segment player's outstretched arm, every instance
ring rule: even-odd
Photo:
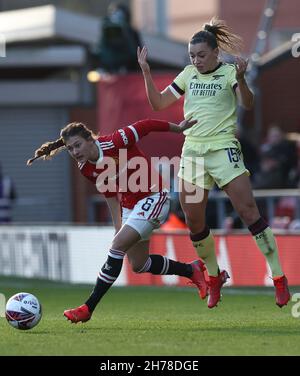
[[[154,111],[158,111],[168,107],[172,104],[178,100],[178,99],[171,91],[168,87],[161,92],[156,87],[151,74],[150,67],[147,61],[147,49],[145,46],[142,48],[138,47],[137,54],[138,62],[142,71],[145,83],[145,86],[148,99],[151,106]]]

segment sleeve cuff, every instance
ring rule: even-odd
[[[169,88],[172,93],[175,97],[179,99],[184,93],[185,92],[181,89],[173,82],[170,86],[169,84]]]

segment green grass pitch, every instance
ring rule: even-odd
[[[223,289],[223,299],[217,308],[210,310],[206,307],[206,302],[199,300],[196,289],[191,288],[151,287],[116,287],[111,289],[98,306],[91,320],[84,324],[71,324],[62,315],[64,309],[76,307],[84,302],[91,290],[92,286],[72,285],[43,281],[0,277],[0,292],[8,298],[15,293],[23,291],[32,293],[38,297],[43,307],[43,317],[38,326],[28,331],[19,331],[8,325],[5,318],[0,317],[0,355],[88,355],[107,356],[120,355],[143,356],[158,355],[164,356],[237,355],[300,355],[300,318],[293,318],[291,311],[294,302],[290,302],[288,306],[280,309],[274,304],[273,288],[253,289]],[[299,288],[293,288],[292,293],[300,292]]]

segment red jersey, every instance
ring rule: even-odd
[[[148,119],[137,122],[133,124],[117,130],[113,134],[101,136],[96,140],[96,144],[99,150],[99,158],[97,162],[88,161],[78,165],[82,174],[96,185],[98,190],[107,197],[121,196],[121,206],[131,210],[139,200],[148,196],[153,193],[158,192],[162,189],[162,179],[161,175],[153,170],[150,160],[136,145],[139,140],[151,132],[158,131],[160,132],[169,131],[169,123],[165,121]]]

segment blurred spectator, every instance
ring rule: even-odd
[[[242,130],[238,130],[236,136],[238,139],[241,145],[241,150],[243,155],[244,163],[246,167],[249,171],[251,175],[250,176],[252,183],[255,179],[255,177],[259,170],[260,162],[259,152],[256,148],[247,138],[241,131]]]
[[[275,211],[275,216],[282,217],[289,217],[291,220],[294,219],[296,213],[297,199],[296,197],[281,197],[278,201]]]
[[[296,143],[292,141],[287,140],[282,130],[277,126],[273,126],[268,130],[267,142],[261,146],[261,170],[254,183],[254,188],[258,189],[279,188],[295,188],[297,185],[297,168],[298,160]]]
[[[2,171],[2,167],[0,164],[0,224],[10,223],[12,218],[11,209],[12,209],[12,205],[14,201],[16,198],[16,191],[13,183],[11,178],[8,176],[3,174]]]
[[[142,44],[138,33],[131,25],[131,17],[130,12],[126,5],[118,3],[112,3],[108,8],[108,15],[103,19],[102,26],[101,39],[99,43],[98,54],[100,61],[100,68],[109,73],[117,73],[121,72],[134,71],[138,69],[138,64],[136,55],[137,47]]]
[[[276,217],[276,216],[272,219],[271,224],[272,229],[277,229],[286,230],[288,229],[291,222],[291,218],[287,216],[281,217]]]
[[[291,222],[289,225],[289,230],[296,231],[300,231],[300,219],[296,219],[292,221]]]
[[[296,144],[298,160],[298,164],[295,173],[295,179],[297,187],[298,188],[300,188],[300,137],[299,133],[291,133],[290,132],[289,137],[290,140],[295,142]]]
[[[253,189],[276,189],[285,188],[286,182],[285,178],[285,174],[277,159],[266,152],[262,157],[260,166],[260,170],[258,174],[256,174],[253,184]]]

